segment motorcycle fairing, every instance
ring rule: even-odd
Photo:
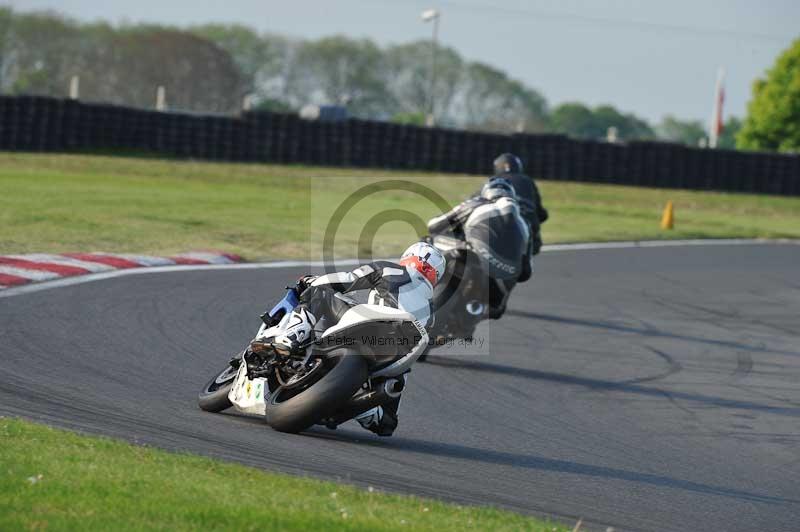
[[[235,381],[229,392],[228,397],[231,402],[239,412],[248,414],[265,415],[266,405],[265,400],[269,393],[268,386],[266,379],[262,378],[249,379],[247,376],[247,364],[243,361],[239,368]]]
[[[342,317],[337,324],[327,329],[322,335],[322,339],[333,337],[344,332],[369,323],[392,322],[399,324],[411,324],[416,332],[415,343],[405,355],[372,373],[369,378],[382,377],[395,377],[407,372],[428,344],[429,338],[424,326],[411,314],[402,310],[386,306],[366,304],[359,304],[348,310]],[[265,415],[266,399],[270,393],[266,379],[262,378],[248,379],[247,374],[247,364],[243,360],[228,396],[237,411],[248,414]],[[263,324],[258,335],[266,338],[278,330],[280,325],[269,327]]]
[[[423,352],[429,341],[429,337],[425,328],[411,313],[393,307],[370,304],[359,304],[348,310],[342,317],[337,324],[331,327],[324,332],[320,340],[324,343],[326,339],[334,337],[356,329],[364,324],[382,322],[394,322],[398,324],[412,324],[416,333],[413,338],[414,342],[407,353],[396,360],[372,373],[370,377],[394,377],[407,372],[415,361]]]

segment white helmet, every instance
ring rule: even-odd
[[[441,252],[434,246],[426,242],[418,242],[411,245],[401,256],[400,264],[406,267],[407,270],[417,272],[433,286],[439,282],[444,274],[446,263],[445,259]]]
[[[495,200],[505,196],[516,200],[516,193],[512,184],[507,180],[503,178],[498,178],[496,177],[489,180],[481,189],[481,197],[488,200]]]

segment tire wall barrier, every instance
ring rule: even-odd
[[[655,187],[761,193],[800,196],[800,155],[701,149],[665,142],[633,142],[618,144],[575,139],[553,134],[519,134],[507,135],[401,125],[392,123],[351,119],[340,122],[305,121],[293,114],[258,112],[235,117],[171,113],[41,97],[0,97],[0,150],[42,152],[128,152],[210,160],[414,170],[475,174],[488,174],[494,156],[506,150],[517,154],[526,162],[529,175],[545,179]]]

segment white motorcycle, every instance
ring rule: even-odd
[[[271,427],[281,432],[298,433],[318,423],[333,428],[370,409],[396,399],[402,391],[405,383],[404,375],[428,346],[428,333],[412,314],[395,308],[369,304],[360,304],[340,294],[336,295],[350,306],[334,325],[315,332],[317,337],[307,344],[301,354],[290,353],[269,341],[285,328],[291,312],[299,303],[296,288],[290,288],[283,299],[269,312],[262,316],[263,323],[254,340],[241,354],[233,358],[225,369],[209,381],[199,394],[199,407],[205,411],[219,412],[232,407],[242,413],[263,415]],[[317,326],[324,326],[325,320],[319,320]]]

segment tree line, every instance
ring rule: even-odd
[[[336,36],[307,40],[256,31],[246,26],[213,24],[180,28],[147,24],[84,23],[50,12],[21,13],[0,6],[0,93],[29,94],[66,97],[72,76],[80,76],[80,99],[143,107],[153,107],[157,86],[165,86],[170,109],[194,112],[235,113],[247,96],[258,110],[293,111],[309,103],[346,105],[350,114],[360,118],[423,124],[432,89],[437,125],[495,132],[561,133],[581,138],[605,138],[609,127],[615,127],[619,139],[662,139],[696,145],[706,132],[701,122],[679,120],[668,116],[656,125],[606,104],[592,108],[577,102],[550,106],[542,94],[491,65],[467,60],[450,47],[438,47],[436,85],[430,86],[431,42],[423,41],[380,47],[370,40]],[[732,148],[738,120],[730,120],[719,145]]]
[[[181,109],[216,112],[230,112],[240,101],[243,85],[243,79],[231,55],[210,41],[192,33],[154,26],[115,27],[104,23],[83,24],[51,13],[17,14],[6,8],[0,8],[0,92],[15,94],[29,94],[62,97],[67,96],[71,78],[75,75],[80,76],[80,94],[82,99],[151,108],[155,101],[156,87],[162,85],[169,88],[172,106]]]

